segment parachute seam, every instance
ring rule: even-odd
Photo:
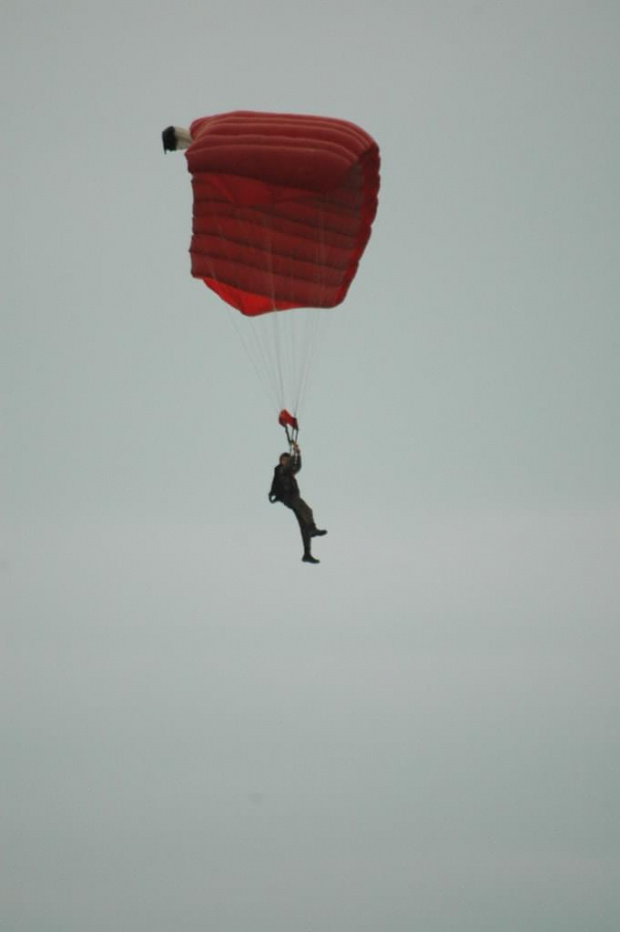
[[[193,234],[198,237],[220,236],[222,215],[214,212],[194,216]],[[316,240],[314,236],[304,234],[303,228],[309,226],[292,220],[290,225],[299,229],[290,230],[283,226],[271,224],[269,228],[284,238],[297,240],[301,242],[314,244]],[[329,230],[330,238],[328,245],[332,248],[338,250],[348,250],[357,236],[359,224],[359,217],[355,224],[355,229],[348,233],[344,233],[333,230]],[[226,218],[237,224],[246,226],[261,231],[268,227],[259,224],[254,218],[237,218],[232,215],[227,215]],[[320,231],[322,227],[318,225],[309,229]],[[204,228],[211,225],[218,230]],[[248,240],[237,240],[246,244]]]
[[[196,255],[229,262],[236,267],[254,269],[258,271],[264,271],[266,267],[271,266],[271,256],[310,266],[312,265],[311,259],[301,259],[295,256],[277,252],[270,252],[266,249],[260,249],[261,254],[266,258],[267,262],[262,265],[230,257],[225,254],[217,254],[213,250],[205,251],[198,247],[194,246],[191,251]],[[322,267],[336,272],[343,272],[350,266],[348,261],[340,265],[335,265],[325,262]],[[296,275],[289,276],[300,281],[313,283],[314,279]],[[236,245],[245,245],[229,238],[219,237],[217,239]],[[247,244],[250,249],[259,250],[251,244]]]
[[[343,236],[349,236],[352,234],[342,233],[333,227],[324,225],[319,222],[311,222],[293,219],[280,212],[276,214],[274,211],[273,216],[292,224],[308,228],[310,230],[325,230],[331,234]],[[235,214],[235,206],[231,204],[233,212],[222,215],[228,218],[242,222],[253,223],[262,228],[267,225],[273,230],[274,224],[261,224],[260,219],[264,214],[256,208],[237,208],[237,210],[257,210],[259,217],[255,220],[251,217],[244,218]],[[204,205],[214,203],[221,204],[222,202],[214,202],[207,198],[196,198],[195,203]],[[358,216],[359,207],[357,212],[353,209],[340,211],[340,213],[349,215],[353,218]],[[209,211],[202,214],[197,214],[194,210],[194,218],[205,216],[217,216],[216,211]],[[265,212],[267,221],[269,218],[269,214]]]
[[[200,240],[210,240],[216,242],[223,241],[241,249],[246,248],[261,252],[266,255],[271,252],[281,258],[314,265],[312,258],[308,254],[302,255],[286,251],[269,249],[249,240],[228,236],[222,232],[206,232],[195,232],[195,237],[198,241],[197,245],[192,247],[192,252],[204,255],[208,254],[200,244]],[[335,252],[350,253],[351,245],[355,244],[357,237],[352,235],[348,246],[336,246],[330,243],[330,248]],[[348,258],[344,263],[322,262],[322,266],[336,270],[346,267],[348,263]],[[302,242],[311,244],[315,241],[308,237],[298,237]],[[216,258],[224,257],[213,252],[209,253]],[[238,261],[242,263],[243,259]]]

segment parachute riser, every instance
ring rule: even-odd
[[[278,422],[285,430],[290,452],[292,452],[296,444],[299,431],[299,425],[296,417],[290,414],[287,410],[283,409],[280,413],[278,418]]]
[[[292,454],[295,444],[297,443],[297,439],[299,431],[298,427],[293,428],[289,428],[289,425],[284,425],[284,427],[289,447],[289,450]]]

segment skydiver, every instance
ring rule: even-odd
[[[300,496],[299,486],[295,477],[301,468],[301,452],[297,442],[292,442],[293,453],[284,453],[280,455],[278,464],[275,468],[269,498],[270,503],[280,502],[293,511],[298,522],[302,538],[304,550],[302,561],[308,563],[317,564],[321,562],[311,554],[311,538],[319,536],[324,536],[328,531],[316,527],[312,510]]]

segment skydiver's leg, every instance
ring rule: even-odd
[[[298,518],[298,520],[302,521],[312,529],[315,525],[313,511],[303,499],[299,498],[294,503],[293,507]]]
[[[298,515],[298,520],[303,520],[309,528],[310,534],[311,537],[318,536],[324,536],[328,531],[318,529],[316,526],[312,510],[308,504],[303,499],[299,498],[296,503],[295,508]]]
[[[303,562],[316,563],[320,562],[311,554],[311,539],[313,535],[312,529],[314,525],[308,521],[308,514],[312,515],[311,511],[303,500],[297,498],[281,502],[294,513],[299,526],[303,544],[303,554],[302,558]],[[301,502],[301,508],[298,506]]]
[[[293,509],[300,529],[304,551],[304,557],[307,557],[311,555],[311,538],[312,536],[310,527],[306,521],[301,517],[297,510]]]
[[[283,502],[294,513],[299,526],[303,544],[303,555],[302,559],[307,562],[318,562],[312,557],[311,550],[312,526],[308,521],[307,507],[299,497]]]

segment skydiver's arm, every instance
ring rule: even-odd
[[[301,451],[299,446],[295,441],[293,444],[293,450],[291,462],[292,464],[292,469],[293,475],[297,473],[301,470],[302,466]]]

